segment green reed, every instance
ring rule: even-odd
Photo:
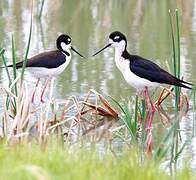
[[[46,0],[42,0],[41,2],[41,6],[39,10],[39,13],[38,18],[41,19],[44,5],[45,1]]]
[[[124,101],[121,103],[120,103],[111,97],[110,97],[117,105],[120,109],[122,112],[122,116],[120,118],[126,126],[131,137],[132,142],[135,143],[136,143],[137,135],[137,121],[133,121],[137,118],[133,117],[133,114],[137,114],[136,113],[136,112],[134,113],[134,112],[130,105],[130,100],[128,103]],[[137,112],[137,109],[136,110]]]
[[[195,128],[196,122],[195,124],[196,116],[195,118],[196,106],[196,92],[194,89],[193,94],[193,113],[194,111],[193,116],[193,136],[194,138],[196,134],[195,130]]]
[[[175,87],[175,107],[176,111],[175,120],[177,123],[174,123],[174,127],[171,149],[170,169],[171,170],[170,173],[173,174],[173,173],[176,174],[177,165],[177,161],[179,157],[179,156],[184,148],[185,144],[179,149],[179,142],[180,132],[178,131],[179,129],[179,121],[180,117],[179,106],[180,100],[181,88],[176,86]],[[169,13],[171,30],[172,43],[173,57],[173,64],[174,74],[177,78],[181,79],[180,74],[181,70],[180,65],[181,65],[180,54],[180,33],[179,18],[179,14],[177,8],[175,11],[174,17],[173,19],[170,10]],[[175,25],[175,29],[174,31],[174,27]],[[174,19],[173,21],[171,20]]]
[[[28,54],[29,52],[31,39],[32,33],[33,18],[33,4],[31,8],[30,22],[29,33],[27,46],[25,54],[25,57],[23,63],[21,74],[21,82],[22,82],[26,66],[27,62]]]
[[[171,11],[169,11],[169,15],[171,30],[172,45],[173,57],[173,67],[174,75],[178,78],[180,78],[180,63],[181,65],[180,56],[180,34],[179,21],[179,17],[178,10],[176,10],[175,13],[175,26],[176,32],[175,34],[174,27],[173,23],[174,24],[172,20],[173,19],[171,13]],[[180,87],[175,86],[175,105],[176,111],[179,111],[179,101],[180,97],[181,89]]]
[[[9,68],[7,64],[7,60],[4,54],[4,50],[2,48],[0,52],[0,53],[6,73],[9,82],[8,87],[8,91],[10,90],[15,96],[11,97],[8,92],[7,96],[6,101],[6,105],[7,111],[9,108],[10,102],[14,111],[15,114],[16,112],[16,98],[21,89],[22,82],[24,74],[27,61],[28,54],[30,46],[32,31],[33,11],[32,6],[31,11],[29,33],[28,41],[24,59],[22,69],[20,74],[18,73],[17,72],[17,68],[16,66],[17,62],[16,49],[15,44],[14,35],[11,36],[11,43],[12,61],[12,68]],[[18,81],[20,78],[21,80],[20,84],[17,83],[20,81]]]
[[[12,43],[12,63],[13,67],[12,68],[13,72],[12,70],[13,74],[13,80],[16,80],[17,75],[16,68],[16,52],[14,39],[13,34],[11,39]],[[17,97],[17,83],[15,83],[14,88],[15,94]]]

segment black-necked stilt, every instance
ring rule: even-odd
[[[151,61],[137,55],[131,55],[127,50],[127,40],[124,34],[120,33],[122,32],[115,31],[109,35],[109,44],[108,44],[103,48],[94,54],[93,56],[97,55],[99,53],[105,49],[111,46],[115,48],[115,61],[116,65],[123,75],[128,84],[134,87],[137,91],[142,92],[143,92],[146,98],[146,100],[149,99],[151,104],[152,111],[156,111],[155,110],[154,106],[150,98],[148,90],[150,90],[161,85],[162,84],[167,84],[181,87],[190,89],[192,88],[188,85],[192,86],[194,84],[189,83],[177,78],[171,74],[161,68],[156,64]]]
[[[85,57],[82,55],[71,46],[71,37],[65,34],[62,34],[57,38],[56,43],[57,50],[50,51],[41,53],[32,57],[28,59],[26,65],[26,69],[36,77],[38,78],[36,85],[37,88],[41,77],[42,79],[42,77],[46,78],[46,82],[44,86],[43,90],[41,94],[41,102],[44,102],[43,99],[44,92],[47,86],[48,82],[51,78],[56,76],[63,72],[70,62],[71,60],[71,56],[70,49],[82,57]],[[24,60],[16,64],[16,69],[22,68]],[[36,87],[32,96],[32,103],[34,100],[34,96],[36,91]],[[7,67],[11,67],[14,65],[10,65]]]

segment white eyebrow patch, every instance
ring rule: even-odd
[[[114,39],[119,39],[121,37],[119,36],[115,36]]]
[[[67,50],[67,46],[64,42],[60,42],[62,43],[60,44],[62,49],[65,51]]]
[[[70,38],[66,40],[69,42],[72,40]]]

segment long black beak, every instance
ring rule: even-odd
[[[104,50],[112,45],[113,44],[108,44],[100,50],[94,54],[92,55],[94,56],[98,54]]]
[[[86,58],[82,55],[76,50],[72,47],[71,46],[71,50],[78,54],[80,56],[84,58]]]

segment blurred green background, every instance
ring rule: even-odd
[[[93,58],[90,56],[96,51],[102,47],[107,43],[109,34],[113,31],[118,30],[126,34],[128,39],[128,51],[133,54],[138,54],[152,60],[171,72],[172,72],[172,57],[171,34],[168,11],[170,8],[173,15],[177,7],[180,15],[181,39],[181,61],[182,75],[186,81],[196,82],[196,73],[194,70],[196,67],[196,62],[195,58],[196,52],[196,2],[192,0],[181,1],[177,0],[121,0],[123,1],[115,0],[108,1],[100,0],[45,0],[41,21],[37,17],[41,5],[41,1],[34,1],[33,14],[34,12],[32,39],[30,49],[29,57],[38,53],[48,50],[55,49],[57,36],[61,33],[68,33],[72,38],[72,45],[80,52],[90,58],[86,60],[82,59],[77,55],[73,54],[71,63],[65,71],[57,78],[56,93],[56,98],[63,98],[72,95],[83,96],[91,88],[92,88],[104,94],[108,94],[118,99],[133,95],[135,90],[126,83],[121,74],[114,64],[114,51],[112,48]],[[5,48],[7,57],[11,62],[11,35],[13,34],[15,38],[17,51],[18,61],[24,57],[29,31],[31,7],[31,1],[23,0],[0,0],[0,46]],[[1,71],[2,80],[5,80],[6,76],[5,72]]]

